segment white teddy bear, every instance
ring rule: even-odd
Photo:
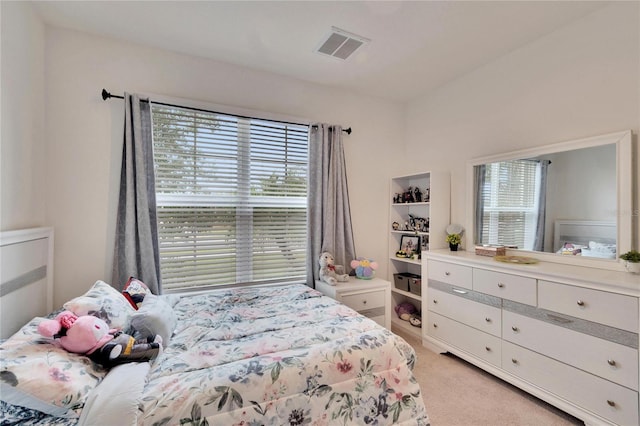
[[[349,281],[349,274],[336,274],[336,265],[334,265],[334,258],[332,254],[328,252],[323,252],[319,258],[320,269],[319,274],[320,280],[334,286],[339,282],[345,282]]]

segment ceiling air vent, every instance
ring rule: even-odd
[[[345,60],[355,52],[359,48],[370,41],[369,39],[353,34],[335,27],[332,27],[331,31],[325,38],[321,44],[316,50],[315,52],[334,57],[340,59]]]

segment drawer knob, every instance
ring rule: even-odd
[[[438,302],[437,299],[434,299],[433,302],[435,304],[439,303]]]
[[[519,328],[516,326],[512,326],[511,329],[512,327],[512,331],[517,332],[519,332]]]
[[[615,401],[609,400],[607,400],[607,404],[612,407],[615,407],[616,405]]]
[[[435,322],[433,325],[434,328],[437,328],[438,326]]]
[[[499,288],[504,288],[504,284],[500,282],[500,283],[497,284]]]
[[[580,300],[578,300],[577,303],[577,305],[581,307],[585,305],[584,301]]]
[[[365,299],[363,302],[363,305],[366,305],[367,303],[367,302]]]
[[[513,364],[518,364],[518,360],[514,358],[511,359],[511,360]]]
[[[488,324],[489,323],[491,322],[491,318],[487,317],[486,316],[485,320]]]
[[[448,271],[446,271],[445,274],[446,276],[450,276],[450,272]]]
[[[491,348],[487,346],[486,345],[485,350],[488,352],[492,351],[491,350]]]
[[[616,366],[616,361],[612,359],[608,359],[607,361],[610,366]]]

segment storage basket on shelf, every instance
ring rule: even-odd
[[[421,295],[421,276],[414,274],[405,272],[403,273],[398,273],[394,274],[394,284],[395,288],[405,291],[413,293],[417,295]]]

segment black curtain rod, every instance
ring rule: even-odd
[[[256,117],[240,116],[241,115],[223,113],[215,111],[191,107],[187,107],[180,105],[158,102],[153,101],[153,103],[160,105],[172,107],[185,108],[198,111],[205,112],[220,114],[233,115],[241,118],[245,118],[250,119]],[[110,98],[124,99],[124,96],[114,95],[109,92],[103,88],[101,94],[103,100],[105,101]],[[352,130],[350,127],[346,129],[342,129],[342,131],[348,133],[346,134],[351,134]],[[270,120],[271,121],[288,124],[298,124],[284,121]],[[143,102],[149,102],[144,100],[143,100]],[[316,127],[315,125],[311,127]]]

